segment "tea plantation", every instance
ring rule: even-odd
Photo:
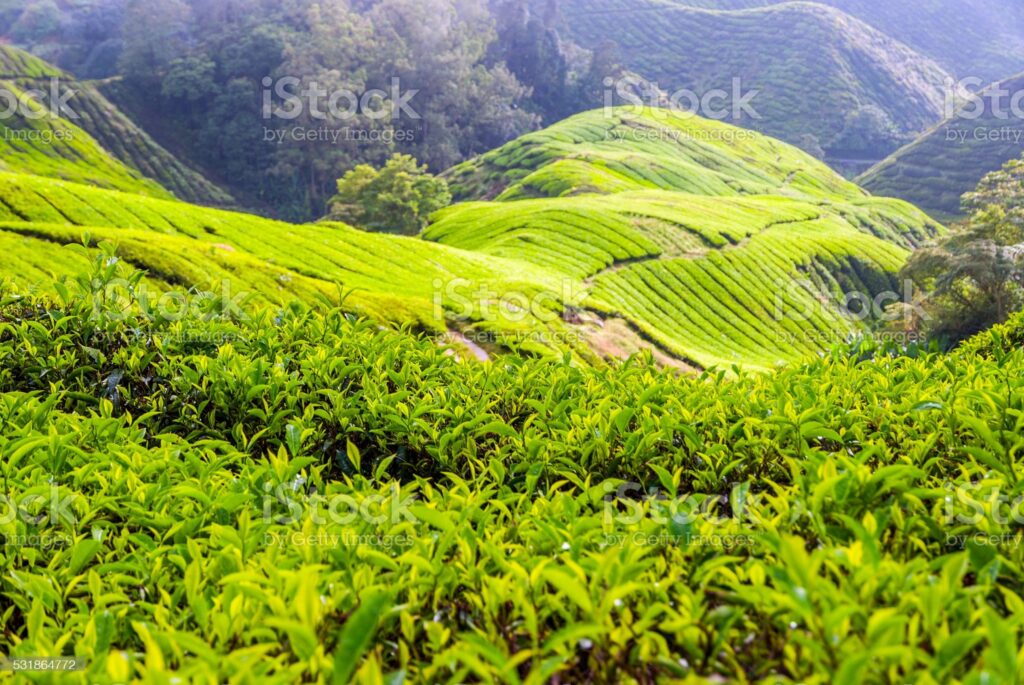
[[[17,115],[3,118],[0,135],[3,139],[2,169],[95,184],[99,186],[160,197],[176,197],[184,201],[226,206],[234,203],[230,195],[180,162],[108,101],[93,84],[81,82],[22,50],[0,44],[0,92],[5,94],[4,107],[10,107],[17,97],[27,109]]]
[[[326,298],[382,322],[468,338],[489,353],[514,352],[586,360],[607,355],[588,341],[595,331],[574,320],[576,312],[600,330],[608,318],[624,322],[634,339],[627,352],[651,346],[694,367],[737,364],[764,369],[805,358],[864,331],[878,312],[867,319],[845,309],[842,296],[853,291],[871,299],[900,290],[895,278],[909,251],[943,230],[918,210],[899,201],[873,198],[801,151],[761,135],[716,122],[659,110],[625,108],[583,114],[515,141],[450,171],[454,192],[462,199],[494,197],[495,201],[461,202],[439,213],[420,239],[371,234],[337,223],[299,225],[24,174],[0,174],[0,270],[23,285],[47,287],[53,276],[83,265],[62,246],[87,241],[117,243],[120,256],[146,271],[152,288],[180,286],[248,293],[255,304]]]
[[[979,77],[990,82],[1024,69],[1024,44],[1020,33],[1024,26],[1024,8],[1013,0],[931,0],[925,3],[914,0],[891,0],[882,4],[871,0],[822,0],[821,4],[829,5],[877,29],[939,63],[944,69],[958,78]],[[666,4],[716,10],[739,10],[786,4],[783,0],[666,0]],[[573,1],[564,4],[562,10],[567,28],[571,31],[573,25],[586,21],[587,16],[581,3]]]
[[[701,98],[720,91],[722,96],[709,99],[699,111],[797,144],[809,133],[825,147],[843,130],[846,115],[863,106],[875,106],[887,114],[901,134],[921,132],[942,118],[945,98],[952,80],[948,72],[930,59],[877,30],[875,22],[850,15],[820,2],[741,2],[767,6],[733,9],[734,3],[701,3],[708,5],[731,5],[723,9],[700,9],[683,0],[568,0],[560,8],[566,34],[581,45],[594,50],[612,35],[625,66],[651,80],[669,94],[684,89]],[[690,107],[695,100],[686,93],[680,99],[681,107]]]
[[[193,292],[188,315],[168,317],[144,301],[105,299],[112,278],[138,279],[102,257],[80,282],[58,285],[59,297],[45,300],[4,287],[0,302],[0,470],[5,494],[0,579],[3,651],[13,656],[76,656],[85,671],[32,677],[35,682],[649,682],[1014,683],[1020,674],[1023,605],[1018,501],[1024,422],[1024,352],[1005,343],[1021,340],[1020,321],[952,355],[897,355],[867,347],[845,348],[770,375],[712,370],[691,378],[657,370],[648,357],[604,368],[509,357],[492,364],[460,363],[429,339],[387,329],[326,306],[236,310]]]
[[[972,191],[986,174],[998,170],[1007,162],[1024,154],[1024,115],[1018,105],[1024,95],[1024,74],[998,83],[980,94],[978,101],[969,103],[951,117],[931,129],[911,144],[894,153],[861,176],[857,181],[873,193],[905,199],[940,219],[962,219],[960,199],[963,194]]]
[[[700,367],[738,363],[763,369],[802,359],[864,330],[865,317],[852,316],[842,303],[842,293],[862,293],[869,299],[902,291],[896,276],[909,251],[943,230],[918,210],[898,201],[873,198],[801,151],[750,131],[664,110],[624,108],[583,114],[517,140],[454,169],[448,174],[458,197],[495,199],[460,203],[438,213],[422,237],[468,250],[529,262],[583,282],[586,296],[574,303],[607,318],[621,318],[673,356]]]
[[[1024,672],[1020,480],[1024,417],[1024,321],[1018,319],[950,354],[873,346],[866,335],[877,322],[844,308],[843,294],[886,297],[910,251],[945,229],[904,201],[874,197],[798,149],[759,134],[666,111],[622,108],[582,114],[470,160],[446,173],[456,198],[417,238],[369,233],[337,222],[296,225],[177,201],[190,192],[216,204],[216,190],[170,166],[149,169],[99,131],[93,137],[63,119],[28,119],[22,124],[74,131],[66,145],[0,145],[0,655],[23,659],[73,658],[77,670],[22,673],[13,677],[39,683],[668,683],[1012,683]],[[47,77],[44,64],[3,51],[18,79]],[[106,120],[99,100],[90,120]]]

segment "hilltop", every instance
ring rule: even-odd
[[[570,0],[561,9],[570,38],[591,49],[610,38],[617,42],[624,65],[654,81],[663,90],[689,89],[702,96],[713,89],[728,93],[727,103],[738,102],[734,78],[742,94],[758,91],[749,101],[757,116],[741,110],[729,122],[754,129],[796,144],[805,144],[805,135],[812,135],[826,151],[844,129],[848,115],[869,106],[881,110],[899,135],[921,132],[942,118],[951,78],[938,64],[859,20],[836,9],[815,3],[789,3],[732,11],[697,9],[666,0]]]
[[[4,170],[90,183],[100,187],[217,206],[234,205],[231,196],[179,161],[108,101],[93,84],[79,81],[70,75],[17,48],[0,45],[0,90],[22,101],[31,115],[19,110],[0,122],[5,132],[0,143],[5,148],[0,157]],[[26,98],[28,91],[35,97]]]
[[[815,0],[815,2],[837,8],[905,44],[937,62],[957,78],[978,77],[988,84],[1024,69],[1024,5],[1014,0],[888,0],[882,3],[875,0]],[[777,0],[665,0],[673,4],[705,9],[738,10],[783,4]],[[577,22],[583,13],[579,11],[580,3],[570,0],[562,4],[564,16]]]
[[[807,356],[862,329],[837,305],[844,293],[861,292],[872,298],[896,287],[895,276],[911,248],[942,230],[921,212],[902,202],[872,198],[802,151],[765,136],[696,117],[663,110],[624,108],[578,115],[456,167],[448,174],[455,194],[465,201],[439,213],[424,238],[496,256],[513,256],[580,280],[586,290],[578,305],[598,316],[598,328],[619,320],[673,355],[700,366],[741,363],[764,367]]]
[[[858,178],[859,183],[874,194],[903,198],[940,219],[957,219],[962,215],[960,202],[962,195],[973,190],[987,173],[998,170],[1008,161],[1024,154],[1024,113],[1013,111],[1012,103],[1024,90],[1024,74],[1004,81],[980,95],[983,108],[971,102],[951,117],[928,131],[909,145],[897,151]]]

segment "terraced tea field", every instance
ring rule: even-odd
[[[122,257],[148,272],[155,288],[176,285],[205,288],[222,281],[260,302],[281,304],[292,298],[345,300],[353,310],[382,321],[443,333],[466,334],[492,352],[512,349],[546,356],[567,351],[581,360],[594,358],[589,329],[614,319],[626,323],[636,338],[627,353],[653,344],[662,353],[698,367],[738,364],[764,368],[805,357],[862,331],[867,322],[842,310],[842,297],[853,291],[870,298],[895,289],[894,277],[909,250],[941,229],[916,210],[897,201],[871,198],[802,152],[768,138],[690,116],[623,108],[610,117],[601,112],[585,114],[526,137],[451,171],[458,194],[497,195],[499,202],[463,202],[439,213],[420,239],[373,235],[333,222],[302,226],[26,175],[0,173],[0,268],[22,283],[39,283],[82,263],[61,246],[88,240],[116,242]],[[566,163],[589,174],[607,170],[617,184],[578,187]],[[522,199],[544,190],[534,180],[548,177],[552,196]],[[630,132],[647,140],[631,152]]]
[[[1000,169],[1005,163],[1024,154],[1024,122],[1019,107],[1011,106],[1024,89],[1024,75],[1001,82],[982,97],[982,107],[970,102],[965,109],[930,130],[913,143],[893,154],[857,179],[866,188],[876,194],[902,198],[941,219],[953,219],[962,217],[960,201],[963,194],[972,191],[987,173]]]
[[[693,118],[624,109],[612,118],[591,112],[505,146],[453,170],[450,177],[462,195],[496,196],[495,202],[464,202],[438,213],[423,238],[496,256],[521,259],[582,281],[585,295],[575,304],[604,318],[622,319],[673,356],[700,367],[739,364],[765,368],[800,359],[859,333],[880,311],[865,316],[845,299],[855,292],[867,300],[902,291],[895,277],[911,249],[942,230],[921,212],[902,202],[870,197],[801,152],[760,136],[729,141],[720,125]],[[626,132],[651,131],[635,155],[625,152]],[[604,180],[614,174],[615,183],[577,183],[581,173]],[[704,188],[705,194],[674,192],[678,189]],[[529,199],[546,190],[554,197]],[[661,172],[672,167],[679,175]]]
[[[457,200],[480,199],[506,200],[653,189],[672,190],[705,195],[769,194],[838,198],[864,198],[866,193],[833,172],[829,167],[793,147],[758,133],[687,114],[660,109],[627,107],[582,114],[521,138],[452,169],[447,175]]]
[[[625,66],[671,93],[684,88],[702,98],[711,91],[722,91],[724,97],[708,103],[730,122],[797,144],[809,133],[825,148],[844,128],[846,115],[864,106],[875,106],[885,112],[903,135],[924,131],[943,117],[946,93],[950,90],[950,75],[938,64],[848,14],[819,3],[782,3],[732,11],[699,9],[671,0],[572,0],[559,6],[567,36],[591,50],[613,36]],[[748,101],[752,109],[742,110],[731,105]],[[684,98],[681,106],[688,107],[691,100]]]
[[[829,5],[877,29],[939,63],[945,69],[958,78],[977,77],[993,82],[1024,69],[1024,7],[1012,0],[892,0],[883,3],[872,0],[820,0],[821,4]],[[743,10],[787,3],[777,0],[666,0],[668,4],[714,10]],[[562,4],[565,25],[571,32],[573,24],[587,23],[589,14],[581,9],[586,6],[574,0]],[[628,3],[620,2],[616,6],[618,12],[630,12]]]
[[[90,183],[102,187],[160,197],[174,197],[189,202],[225,206],[235,204],[230,195],[178,161],[110,103],[92,84],[79,82],[71,76],[16,48],[0,45],[0,90],[23,99],[28,90],[35,94],[32,103],[26,103],[34,115],[5,118],[1,123],[5,128],[2,143],[6,148],[0,157],[6,170]],[[60,113],[57,102],[66,102],[66,112]],[[49,112],[62,115],[36,117],[36,113]],[[19,141],[18,136],[31,138]]]
[[[496,311],[499,304],[472,299],[485,283],[494,292],[493,299],[500,302],[506,291],[532,300],[537,292],[550,293],[556,298],[563,291],[560,276],[539,267],[413,239],[369,234],[338,223],[298,226],[247,215],[103,190],[36,177],[0,173],[0,273],[22,284],[47,283],[57,274],[77,272],[84,262],[63,246],[83,241],[117,243],[119,256],[149,273],[154,287],[178,286],[220,289],[225,281],[236,296],[246,292],[256,302],[282,304],[295,298],[307,301],[325,297],[338,303],[343,294],[352,310],[384,322],[442,332],[447,331],[446,310],[454,309],[473,326],[522,343],[522,350],[549,354],[553,345],[542,342],[564,326],[557,314],[517,317],[480,314],[481,305]],[[446,291],[440,284],[459,283],[456,290]],[[458,299],[453,305],[447,291]]]

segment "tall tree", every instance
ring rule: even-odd
[[[1002,170],[986,175],[975,192],[964,195],[964,207],[970,214],[970,219],[937,243],[914,253],[904,273],[927,291],[925,308],[930,320],[929,326],[932,336],[955,342],[1002,322],[1024,305],[1024,160],[1010,161]]]
[[[125,15],[125,25],[131,28],[125,32],[124,47],[119,63],[122,75],[145,88],[159,85],[174,60],[187,56],[191,41],[190,23],[191,19],[191,7],[182,0],[131,0]]]

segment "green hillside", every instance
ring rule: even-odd
[[[457,308],[474,327],[501,336],[507,347],[540,354],[550,353],[555,346],[544,341],[565,326],[557,314],[517,318],[482,315],[479,307],[497,308],[487,300],[472,300],[472,295],[485,283],[499,300],[506,291],[531,298],[538,292],[560,294],[559,275],[524,262],[501,259],[414,239],[370,234],[339,223],[292,225],[247,215],[91,188],[86,186],[22,175],[0,174],[0,273],[22,285],[47,283],[59,274],[79,271],[83,260],[62,246],[83,241],[117,243],[119,256],[149,273],[152,286],[158,290],[179,286],[219,290],[225,286],[236,296],[246,293],[254,304],[282,304],[297,299],[309,302],[324,297],[380,321],[444,334],[447,330],[445,307]],[[447,300],[442,284],[461,283]],[[557,309],[558,301],[547,304]]]
[[[346,306],[378,320],[457,337],[481,355],[510,350],[546,355],[568,352],[581,359],[627,355],[644,348],[693,368],[736,363],[765,368],[807,357],[860,331],[866,323],[840,307],[843,294],[856,291],[871,297],[897,288],[894,279],[910,248],[932,237],[940,228],[912,208],[896,201],[876,200],[794,147],[722,124],[660,110],[621,109],[612,116],[597,110],[528,136],[454,169],[450,175],[457,196],[500,197],[500,201],[462,202],[438,214],[422,240],[370,234],[339,224],[297,225],[22,174],[0,174],[0,270],[24,284],[43,283],[81,261],[61,246],[88,240],[116,242],[123,258],[148,272],[154,287],[209,287],[224,280],[263,304],[327,297],[337,303],[347,290]]]
[[[1021,682],[1024,669],[1024,313],[951,351],[876,340],[874,314],[844,302],[903,295],[898,276],[912,250],[944,229],[905,200],[874,196],[794,147],[763,135],[673,111],[626,107],[584,113],[496,148],[446,172],[457,203],[436,212],[418,237],[367,232],[339,222],[296,224],[185,202],[110,154],[93,136],[59,118],[8,118],[0,168],[0,681],[46,685],[396,685],[428,683],[526,685],[848,685],[893,683],[999,685]],[[440,185],[399,158],[380,175],[407,188],[372,193],[381,205],[411,198],[408,187]],[[48,78],[45,64],[10,53],[23,80]],[[438,2],[423,9],[422,34],[435,34]],[[204,3],[228,14],[250,6],[232,1]],[[330,30],[315,40],[343,51]]]
[[[27,91],[35,91],[33,110],[50,109],[53,95],[66,97],[68,112],[57,118],[47,116],[40,119],[17,116],[2,122],[11,133],[5,134],[2,144],[12,149],[0,155],[6,170],[93,183],[101,187],[162,197],[168,196],[157,184],[181,200],[211,205],[230,205],[234,203],[230,195],[178,161],[110,103],[92,84],[80,82],[23,51],[7,46],[0,46],[0,88],[20,97]],[[13,131],[36,131],[30,141],[12,140]]]
[[[983,95],[984,111],[972,104],[922,135],[918,140],[896,152],[856,180],[874,194],[901,198],[910,202],[941,219],[954,219],[961,216],[960,202],[962,195],[973,190],[987,173],[998,170],[1008,161],[1024,154],[1024,121],[1020,111],[1014,112],[1012,101],[1024,91],[1024,74],[1002,82]]]
[[[733,123],[758,130],[792,143],[800,143],[805,135],[812,134],[825,149],[844,128],[846,115],[868,105],[880,108],[902,134],[918,133],[941,119],[950,76],[933,61],[850,16],[827,6],[810,3],[786,3],[748,10],[716,11],[687,7],[669,0],[572,0],[561,7],[569,36],[590,49],[607,40],[616,41],[625,66],[656,82],[664,90],[689,89],[701,95],[719,88],[730,95],[726,102],[734,102],[733,80],[738,79],[743,93],[760,92],[749,102],[759,117],[743,112]]]
[[[708,195],[773,194],[863,198],[863,192],[805,153],[771,138],[715,121],[658,109],[625,108],[607,112],[596,111],[575,117],[519,139],[454,168],[447,175],[456,199],[493,199],[506,200],[653,189],[671,190]]]
[[[236,322],[193,316],[156,321],[131,308],[108,320],[88,291],[55,303],[5,289],[0,304],[0,482],[25,496],[26,515],[0,521],[3,652],[15,657],[74,656],[83,670],[32,678],[59,683],[294,682],[602,682],[911,682],[1014,683],[1024,629],[1024,549],[1017,521],[989,508],[1019,487],[1024,354],[1020,349],[911,358],[851,349],[771,374],[676,376],[639,359],[609,369],[513,358],[502,364],[459,364],[433,343],[325,308],[257,312]],[[67,506],[51,518],[38,505],[53,493]]]
[[[895,277],[911,249],[941,229],[916,209],[897,201],[874,199],[799,150],[756,134],[732,138],[726,125],[664,111],[623,108],[608,117],[602,110],[574,117],[454,168],[449,177],[459,197],[494,197],[495,201],[463,202],[439,213],[423,237],[474,251],[528,261],[581,282],[583,294],[576,305],[606,319],[621,319],[671,354],[699,366],[739,363],[765,367],[802,358],[861,329],[838,305],[844,293],[860,292],[871,298],[888,290],[899,292]]]
[[[958,78],[978,77],[990,83],[1024,68],[1024,6],[1014,0],[907,0],[814,0],[819,3],[832,6],[864,22],[932,59]],[[707,9],[738,10],[781,4],[778,0],[665,0],[678,5]],[[571,0],[562,3],[562,11],[566,18],[576,22],[587,15],[582,3]]]
[[[48,91],[55,79],[62,78],[61,74],[44,63],[22,52],[7,48],[0,52],[0,69],[15,78],[0,78],[0,90],[5,96],[5,106],[12,113],[0,119],[0,170],[51,177],[152,196],[171,198],[170,193],[153,181],[145,178],[141,173],[121,163],[100,146],[96,139],[64,117],[56,116],[40,98],[28,96],[29,90]]]

